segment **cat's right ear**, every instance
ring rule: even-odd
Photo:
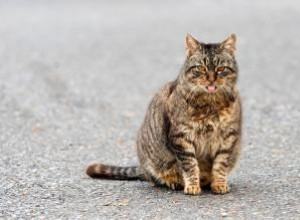
[[[236,36],[235,34],[231,34],[226,40],[221,43],[221,49],[223,49],[227,51],[231,54],[233,55],[235,53],[236,47]]]
[[[201,49],[201,45],[199,41],[195,39],[192,35],[188,34],[187,34],[185,42],[186,49],[186,53],[187,57],[189,57],[193,55],[197,50]]]

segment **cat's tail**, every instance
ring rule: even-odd
[[[116,180],[144,180],[144,176],[140,168],[136,166],[124,167],[117,166],[113,166],[101,164],[93,164],[87,167],[86,174],[89,176],[93,178],[109,179]]]

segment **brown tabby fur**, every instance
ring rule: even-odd
[[[223,42],[218,44],[206,44],[198,42],[193,36],[187,34],[186,41],[186,60],[177,79],[165,85],[153,98],[148,108],[145,119],[138,134],[137,143],[137,150],[140,163],[140,167],[120,167],[95,164],[88,167],[87,174],[92,177],[115,179],[144,179],[157,184],[163,184],[173,189],[183,188],[185,194],[196,195],[201,194],[201,186],[210,185],[212,192],[219,194],[223,194],[229,191],[227,180],[228,175],[236,163],[240,152],[241,140],[241,106],[239,94],[236,85],[238,70],[234,54],[236,38],[233,34]]]

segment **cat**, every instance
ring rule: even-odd
[[[238,74],[238,67],[235,57],[236,37],[234,33],[221,43],[207,44],[201,42],[189,34],[186,35],[186,59],[176,80],[169,82],[154,96],[147,110],[144,121],[139,131],[136,144],[140,166],[122,167],[99,164],[93,164],[88,167],[86,173],[93,178],[101,178],[125,180],[136,179],[146,180],[156,185],[165,185],[174,190],[183,190],[186,195],[197,195],[201,193],[201,187],[209,186],[214,194],[224,194],[229,192],[228,181],[228,175],[235,165],[239,157],[241,149],[241,117],[242,111],[240,97],[236,85]]]

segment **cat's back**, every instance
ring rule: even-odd
[[[176,81],[171,81],[163,86],[153,97],[148,107],[144,120],[140,129],[138,133],[137,144],[137,151],[140,163],[143,168],[147,170],[153,170],[153,168],[168,166],[168,162],[174,159],[172,155],[166,147],[168,140],[167,136],[168,136],[169,125],[166,110],[170,97],[174,90],[176,86]]]
[[[154,100],[160,101],[161,102],[165,104],[166,104],[166,101],[167,103],[171,95],[174,91],[177,85],[177,81],[175,80],[173,81],[171,81],[167,83],[158,91],[154,97]]]
[[[147,109],[143,124],[142,125],[139,132],[139,138],[137,139],[145,139],[145,136],[149,139],[148,135],[145,135],[150,130],[152,134],[152,138],[155,138],[162,139],[157,137],[158,136],[165,135],[167,123],[166,125],[166,114],[167,108],[170,98],[176,87],[176,81],[170,81],[163,86],[153,97]]]
[[[161,115],[165,114],[168,104],[171,100],[171,96],[175,89],[177,85],[177,81],[175,80],[176,81],[171,81],[167,83],[159,89],[159,91],[155,93],[149,104],[146,114],[145,120],[154,116],[154,114],[157,115]]]

